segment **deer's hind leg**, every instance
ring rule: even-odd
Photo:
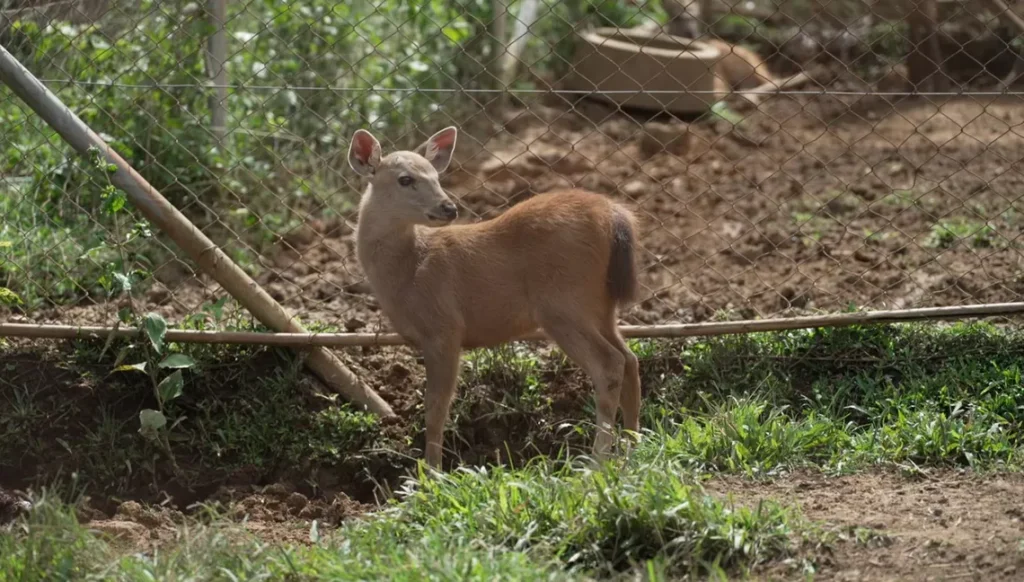
[[[619,350],[624,358],[624,374],[619,401],[619,405],[622,410],[624,428],[630,431],[639,432],[639,416],[641,404],[641,384],[638,359],[633,353],[619,331],[615,314],[613,310],[602,333],[606,340]]]
[[[595,386],[597,412],[596,417],[597,425],[593,451],[598,460],[607,457],[614,441],[613,433],[627,359],[618,347],[612,344],[602,333],[600,321],[571,314],[553,313],[541,316],[540,325],[564,352],[588,374]]]

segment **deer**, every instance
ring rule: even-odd
[[[631,210],[603,195],[579,189],[555,189],[520,202],[493,219],[458,225],[458,207],[440,185],[439,176],[451,164],[458,133],[453,125],[435,133],[414,150],[383,154],[378,140],[364,128],[354,131],[348,157],[350,168],[368,181],[359,203],[355,234],[357,259],[383,314],[402,338],[419,351],[425,366],[425,461],[430,468],[441,470],[443,436],[456,390],[463,349],[494,347],[540,329],[588,375],[595,387],[597,427],[592,450],[595,460],[607,459],[615,440],[612,431],[621,408],[624,429],[638,433],[641,391],[638,360],[617,328],[617,312],[637,299],[638,283],[635,250],[637,221]]]

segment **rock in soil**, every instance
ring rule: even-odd
[[[11,493],[0,488],[0,525],[5,525],[13,521],[18,517],[25,514],[32,509],[31,503],[22,499]]]
[[[689,149],[691,136],[687,125],[680,123],[649,122],[643,125],[643,129],[639,136],[639,146],[644,155],[650,157],[663,152],[678,156],[684,155]]]

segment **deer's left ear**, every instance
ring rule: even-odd
[[[439,173],[447,169],[451,161],[456,143],[457,133],[456,127],[450,126],[436,133],[428,139],[415,150],[415,152],[427,159]]]
[[[372,176],[381,160],[381,148],[377,139],[366,130],[360,129],[354,133],[350,146],[348,159],[350,165],[354,171],[363,176]]]

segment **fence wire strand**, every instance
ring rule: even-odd
[[[621,318],[633,325],[701,322],[724,317],[765,318],[862,308],[897,309],[1021,301],[1023,290],[1020,222],[1024,125],[1021,7],[996,0],[909,0],[882,5],[859,0],[761,0],[747,3],[619,0],[347,3],[329,0],[278,3],[225,0],[226,82],[216,83],[209,39],[219,31],[204,2],[98,0],[61,2],[0,0],[0,41],[280,302],[311,325],[350,332],[383,333],[389,330],[353,252],[361,183],[347,167],[348,140],[356,128],[370,128],[388,150],[412,147],[446,124],[461,129],[455,165],[442,179],[468,221],[491,218],[530,196],[557,188],[582,187],[626,201],[640,217],[639,259],[644,297]],[[180,328],[225,328],[249,320],[227,295],[114,191],[102,167],[76,155],[4,87],[0,92],[0,316],[11,322],[106,326],[154,310]],[[799,86],[778,88],[779,81],[799,78]]]

